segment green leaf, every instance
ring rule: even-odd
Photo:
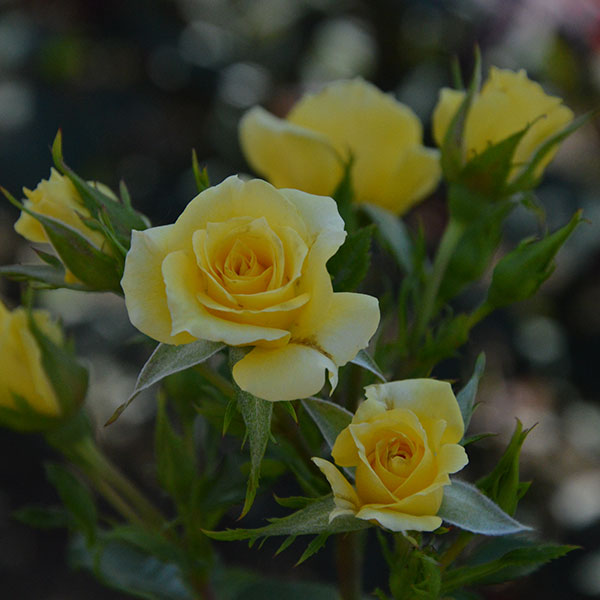
[[[194,148],[192,151],[192,167],[197,188],[199,194],[210,187],[210,181],[206,167],[200,169],[200,166],[198,162],[197,154]]]
[[[350,362],[363,368],[371,372],[383,382],[387,382],[387,380],[373,358],[368,354],[366,350],[360,350],[354,358]]]
[[[475,487],[462,481],[453,480],[451,485],[444,488],[444,497],[438,514],[444,521],[468,531],[491,536],[506,535],[531,530],[531,528],[520,523],[506,513],[497,505]]]
[[[300,400],[304,407],[319,429],[330,448],[332,448],[336,439],[342,430],[349,426],[352,420],[353,415],[346,409],[330,401],[313,397]]]
[[[270,519],[270,524],[261,528],[251,529],[230,529],[223,531],[205,531],[206,535],[214,539],[223,541],[242,540],[246,539],[253,543],[258,539],[279,536],[319,534],[325,532],[332,534],[363,529],[370,526],[369,522],[350,516],[337,516],[330,524],[329,517],[334,508],[334,502],[331,494],[315,501],[304,508],[282,518]]]
[[[94,501],[89,491],[73,474],[63,467],[57,464],[51,463],[45,464],[46,475],[48,479],[56,489],[65,507],[72,516],[76,528],[83,533],[88,544],[92,544],[95,539],[98,518]]]
[[[581,211],[577,211],[568,224],[538,241],[525,240],[500,260],[494,269],[492,280],[485,303],[489,307],[496,308],[524,300],[535,294],[543,282],[549,278],[554,269],[553,260],[558,251],[582,220]]]
[[[538,545],[530,545],[510,551],[498,559],[481,565],[461,567],[445,572],[442,589],[444,593],[449,593],[464,586],[479,584],[492,584],[514,579],[529,574],[547,562],[563,556],[576,547],[570,546],[564,546],[549,544],[542,544]]]
[[[162,343],[158,345],[141,370],[132,393],[128,400],[117,408],[105,425],[111,424],[116,420],[139,393],[168,376],[202,363],[225,347],[225,344],[203,340],[198,340],[190,343],[176,346]]]
[[[485,355],[482,351],[477,358],[472,376],[462,390],[456,395],[464,424],[464,430],[467,431],[470,423],[471,418],[475,408],[475,402],[480,379],[482,377],[485,367]]]
[[[494,469],[491,473],[477,482],[478,488],[495,502],[504,510],[511,515],[515,513],[519,500],[526,491],[519,479],[519,460],[521,448],[531,429],[523,430],[521,422],[517,420],[515,429],[507,448]]]
[[[304,562],[309,558],[318,552],[325,544],[330,535],[329,533],[323,532],[311,541],[306,549],[298,560],[294,566],[298,566]]]
[[[327,263],[327,268],[333,279],[333,286],[335,291],[340,292],[345,292],[354,291],[364,278],[369,268],[370,262],[370,245],[374,226],[371,225],[349,233],[344,243],[337,252]]]
[[[89,289],[80,284],[65,283],[65,270],[61,263],[59,269],[49,265],[24,265],[16,264],[14,265],[0,266],[0,275],[15,281],[27,281],[39,287],[52,288],[50,289],[60,288],[75,289],[73,290],[84,291]]]
[[[258,489],[261,465],[271,433],[271,422],[273,410],[273,403],[256,397],[242,390],[236,384],[236,391],[237,403],[245,423],[250,449],[251,467],[244,506],[240,518],[244,516],[251,508]],[[245,354],[245,350],[231,347],[230,352],[230,363],[231,369]]]
[[[159,398],[155,430],[155,443],[157,478],[161,486],[173,499],[180,510],[185,510],[191,499],[194,483],[196,478],[195,457],[189,454],[181,437],[175,433],[169,421],[166,409],[166,402],[164,398]]]
[[[131,545],[118,541],[106,539],[90,548],[81,537],[76,537],[71,543],[69,549],[69,563],[72,568],[82,568],[92,572],[107,586],[146,600],[195,600],[196,596],[188,586],[178,566],[172,563],[164,562],[139,550]]]
[[[61,507],[53,507],[49,508],[40,506],[31,505],[20,508],[12,513],[13,517],[23,523],[36,528],[43,529],[66,528],[69,523],[69,517],[67,512]]]
[[[406,274],[411,273],[413,269],[413,244],[409,233],[403,221],[394,214],[379,206],[367,204],[362,204],[361,208],[377,226],[378,231],[385,244],[391,252],[397,263]]]

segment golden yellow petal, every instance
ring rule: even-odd
[[[369,521],[374,520],[387,529],[398,532],[403,531],[433,531],[442,525],[442,520],[439,516],[428,515],[420,516],[408,514],[393,510],[386,505],[380,505],[375,504],[362,507],[355,516],[358,518]]]
[[[440,149],[443,145],[446,133],[455,115],[464,99],[465,95],[464,91],[447,88],[442,88],[440,91],[438,102],[434,110],[432,119],[433,123],[433,135],[436,143]]]
[[[359,501],[356,492],[340,471],[330,462],[314,456],[312,460],[326,477],[332,489],[338,514],[344,514],[338,511],[348,511],[353,514],[359,508]]]

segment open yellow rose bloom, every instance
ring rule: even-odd
[[[10,312],[0,300],[0,372],[0,406],[11,409],[16,409],[14,395],[18,396],[27,402],[32,409],[45,416],[58,416],[61,410],[55,393],[42,366],[41,359],[41,352],[34,337],[29,328],[27,314],[24,308],[18,308]],[[52,321],[47,311],[37,310],[32,313],[37,325],[47,336],[57,343],[62,341],[61,329]]]
[[[439,527],[442,521],[437,514],[443,498],[443,488],[451,483],[448,475],[462,469],[468,461],[464,448],[458,443],[463,437],[464,425],[457,401],[448,383],[429,379],[414,379],[369,386],[366,390],[366,401],[361,404],[348,427],[342,431],[336,440],[332,452],[335,463],[342,467],[356,467],[354,488],[333,464],[320,458],[313,458],[328,480],[332,488],[336,507],[330,516],[330,521],[340,515],[349,514],[361,519],[372,520],[393,531],[431,531]]]
[[[439,153],[422,145],[422,127],[420,121],[410,108],[361,79],[334,82],[318,93],[305,95],[292,109],[285,119],[279,119],[258,106],[251,109],[240,122],[240,139],[242,148],[250,165],[274,185],[281,188],[297,188],[313,194],[331,195],[342,178],[344,163],[353,155],[352,180],[357,201],[376,204],[398,214],[404,213],[434,190],[440,178]]]
[[[524,69],[517,72],[492,67],[487,80],[479,93],[476,93],[466,118],[464,130],[463,149],[467,161],[481,152],[523,129],[528,125],[532,125],[518,144],[513,159],[514,165],[510,175],[514,176],[530,160],[533,154],[541,144],[568,124],[573,118],[573,112],[563,104],[560,98],[548,95],[538,83],[529,80]],[[441,147],[448,128],[465,96],[465,91],[443,88],[433,115],[433,133],[437,144]],[[538,177],[552,159],[559,146],[544,157],[537,169]]]
[[[332,199],[287,189],[279,190],[261,180],[243,182],[234,175],[219,185],[205,190],[192,200],[174,224],[133,232],[131,248],[127,256],[122,284],[130,320],[140,330],[156,340],[170,344],[184,344],[199,339],[222,342],[232,346],[253,346],[252,350],[233,367],[233,378],[242,389],[267,400],[290,400],[309,396],[323,388],[326,370],[334,388],[337,380],[337,368],[350,360],[367,345],[379,322],[378,302],[374,297],[353,293],[334,293],[326,264],[345,239],[344,224]]]

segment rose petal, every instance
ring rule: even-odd
[[[445,420],[447,425],[441,439],[441,444],[456,443],[462,438],[464,431],[464,425],[458,404],[449,383],[430,379],[413,379],[368,386],[365,390],[367,399],[372,399],[385,405],[412,410],[423,424],[432,423],[441,419]]]
[[[330,359],[313,348],[295,343],[290,343],[279,348],[271,349],[256,347],[233,367],[233,377],[240,388],[260,398],[272,401],[291,400],[308,397],[320,391],[324,384],[326,369],[330,374],[337,374],[337,367]]]
[[[359,499],[354,489],[339,470],[330,462],[314,456],[311,460],[316,464],[327,479],[333,491],[336,508],[335,515],[330,515],[330,521],[337,516],[344,514],[353,514],[357,511],[359,504]]]
[[[332,194],[343,173],[341,160],[325,136],[276,117],[259,107],[255,107],[245,114],[240,123],[239,130],[241,147],[248,161],[254,170],[268,179],[278,188],[298,188],[314,194],[327,195]]]
[[[170,248],[172,225],[167,225],[146,230],[132,232],[131,247],[126,258],[124,272],[121,283],[125,296],[125,301],[130,320],[135,327],[152,338],[161,342],[171,344],[180,344],[192,342],[195,338],[187,332],[173,334],[171,316],[167,302],[166,289],[161,270],[161,265]]]
[[[384,505],[368,505],[362,507],[355,516],[358,518],[366,520],[374,520],[384,527],[392,531],[433,531],[442,525],[442,518],[435,516],[418,516],[397,512]]]
[[[169,309],[172,320],[172,335],[187,331],[193,338],[215,341],[221,341],[230,345],[259,344],[265,342],[271,342],[286,343],[290,333],[280,329],[241,324],[226,320],[213,315],[204,308],[197,298],[197,294],[202,292],[203,281],[195,261],[183,251],[169,253],[162,263],[162,274],[165,283]]]
[[[448,88],[442,88],[439,94],[439,98],[433,113],[432,122],[433,120],[433,133],[436,144],[441,148],[443,145],[447,131],[450,126],[452,121],[465,97],[465,92]]]

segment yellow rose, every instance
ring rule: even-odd
[[[488,78],[480,92],[476,93],[466,119],[463,138],[463,150],[467,160],[531,124],[530,128],[520,141],[513,157],[514,166],[511,172],[511,178],[530,160],[533,154],[542,143],[569,123],[573,118],[573,112],[563,104],[560,98],[547,95],[539,84],[528,79],[526,72],[522,70],[516,72],[492,67]],[[465,96],[465,92],[446,88],[440,91],[440,97],[433,115],[433,132],[437,144],[441,147],[447,130],[454,116]],[[539,177],[556,152],[557,148],[545,156],[535,172]]]
[[[260,107],[253,108],[244,116],[240,124],[240,139],[242,148],[251,166],[277,187],[297,188],[313,194],[331,195],[342,176],[344,163],[353,155],[352,180],[357,201],[376,204],[396,213],[404,213],[436,188],[440,175],[439,156],[436,150],[425,148],[422,144],[422,125],[410,108],[361,79],[333,82],[319,93],[306,95],[296,104],[285,119],[276,118]]]
[[[46,416],[58,416],[61,411],[56,395],[42,366],[40,350],[34,337],[29,328],[27,314],[22,307],[10,312],[0,300],[0,380],[0,407],[15,409],[14,395],[21,397],[37,412]],[[53,342],[62,343],[62,332],[46,311],[36,310],[33,315],[37,325]]]
[[[25,208],[44,216],[52,218],[75,230],[98,249],[102,250],[105,243],[104,235],[100,232],[87,227],[82,219],[90,218],[90,214],[75,187],[68,177],[62,175],[52,167],[49,180],[42,180],[34,190],[23,189],[26,199],[24,203]],[[34,217],[23,211],[14,226],[15,230],[21,235],[32,242],[41,243],[50,243],[43,227]],[[97,183],[91,183],[106,194],[114,198],[114,194],[107,186]],[[65,282],[74,283],[79,281],[68,269],[65,275]]]
[[[233,378],[242,389],[267,400],[288,400],[306,397],[319,391],[324,383],[326,370],[334,387],[339,367],[352,359],[360,349],[365,347],[379,324],[378,300],[365,294],[334,293],[326,264],[345,239],[344,223],[333,200],[294,190],[278,190],[262,180],[243,181],[232,176],[219,185],[205,190],[191,201],[174,224],[133,232],[131,248],[127,256],[122,284],[130,320],[138,329],[158,341],[170,344],[184,344],[199,339],[222,342],[232,346],[254,346],[233,368]]]
[[[441,525],[442,520],[437,514],[443,498],[443,487],[451,483],[448,474],[462,469],[468,461],[464,448],[458,444],[463,435],[464,425],[457,401],[448,383],[427,379],[414,379],[366,387],[366,400],[358,409],[349,426],[340,433],[331,452],[337,466],[355,467],[355,489],[333,464],[320,458],[312,458],[327,478],[332,488],[336,507],[330,516],[330,521],[339,515],[350,514],[360,519],[373,520],[392,531],[432,531]]]

